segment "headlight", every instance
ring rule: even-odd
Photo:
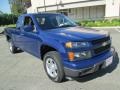
[[[88,59],[92,57],[92,55],[90,51],[85,51],[81,52],[74,52],[76,53],[72,52],[68,52],[68,56],[70,61],[77,60]]]
[[[68,48],[74,48],[85,47],[89,47],[89,43],[87,42],[68,42],[64,45]]]

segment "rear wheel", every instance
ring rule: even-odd
[[[45,53],[44,60],[44,68],[48,76],[52,81],[57,82],[62,82],[62,81],[64,78],[64,72],[63,67],[59,53],[55,51],[52,51],[48,52],[46,55]]]
[[[13,54],[17,52],[17,47],[14,46],[12,41],[10,39],[9,41],[9,49],[12,54],[13,52]]]

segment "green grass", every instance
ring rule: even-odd
[[[99,27],[112,26],[120,26],[120,19],[115,19],[111,20],[103,20],[89,21],[81,21],[77,22],[78,24],[79,25],[89,27]]]
[[[11,24],[9,25],[5,25],[5,27],[16,27],[16,24]]]
[[[0,27],[16,27],[16,24],[11,24],[9,25],[1,25]]]

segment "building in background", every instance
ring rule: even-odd
[[[64,13],[64,14],[69,16],[70,17],[75,20],[92,20],[108,18],[120,18],[120,0],[31,0],[31,7],[27,8],[27,13],[31,13],[48,12],[55,12]]]

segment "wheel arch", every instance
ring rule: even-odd
[[[48,52],[51,51],[55,51],[59,52],[60,55],[62,55],[60,54],[65,52],[65,50],[62,46],[58,45],[54,46],[45,44],[42,44],[40,48],[40,56],[43,61],[43,59],[44,55]]]
[[[12,38],[8,35],[6,35],[6,39],[9,43],[9,40]]]

